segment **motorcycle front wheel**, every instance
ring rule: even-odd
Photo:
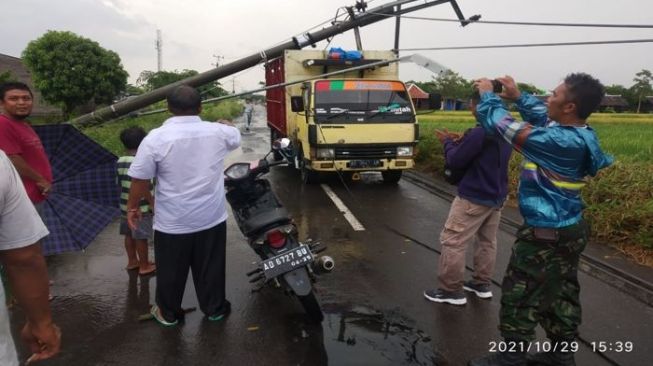
[[[320,305],[313,291],[311,291],[308,295],[302,296],[297,296],[305,311],[310,319],[316,323],[320,323],[324,318],[324,316]]]

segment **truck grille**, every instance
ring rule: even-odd
[[[397,153],[397,149],[396,146],[392,146],[358,147],[347,146],[349,147],[335,147],[335,159],[372,159],[395,158]]]

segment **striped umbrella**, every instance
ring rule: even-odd
[[[66,124],[33,126],[40,138],[51,163],[53,174],[53,186],[43,206],[42,216],[50,234],[41,241],[45,256],[70,251],[82,250],[90,244],[99,232],[105,228],[119,213],[118,205],[119,193],[116,181],[116,156],[86,136],[74,127]]]

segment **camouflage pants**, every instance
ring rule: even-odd
[[[532,228],[526,226],[519,229],[510,260],[503,280],[499,328],[504,339],[529,341],[534,339],[537,324],[541,324],[550,339],[573,339],[577,334],[577,329],[581,321],[581,308],[579,300],[580,289],[577,277],[579,257],[586,245],[589,231],[585,223],[581,222],[558,230],[558,240],[546,241],[535,239]]]

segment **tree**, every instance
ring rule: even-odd
[[[49,31],[38,39],[31,41],[23,52],[22,58],[32,74],[35,87],[40,90],[44,99],[51,103],[60,105],[66,118],[70,117],[74,109],[79,106],[111,103],[117,95],[125,89],[128,74],[122,67],[120,58],[117,53],[103,48],[96,42],[67,31]]]
[[[472,82],[465,79],[457,73],[451,70],[447,70],[444,72],[439,74],[433,81],[432,91],[441,94],[444,99],[467,99],[472,92]]]
[[[520,91],[525,92],[527,92],[534,95],[544,95],[546,94],[545,90],[539,88],[533,85],[534,84],[518,82],[517,85]]]
[[[196,70],[185,69],[181,71],[163,71],[155,72],[146,70],[140,73],[137,83],[147,91],[151,91],[198,74]],[[222,88],[220,82],[214,82],[203,85],[198,88],[203,97],[208,98],[223,96],[229,94]]]
[[[644,69],[642,71],[638,72],[633,80],[635,83],[631,88],[631,89],[637,97],[637,113],[640,113],[641,103],[643,97],[648,95],[653,94],[653,90],[651,84],[653,77],[651,71]]]
[[[7,72],[0,72],[0,84],[11,81],[15,81],[15,79],[10,71],[5,71]]]
[[[619,95],[623,97],[628,103],[630,110],[636,110],[637,101],[637,96],[633,92],[633,91],[623,85],[615,84],[605,86],[606,95]]]

